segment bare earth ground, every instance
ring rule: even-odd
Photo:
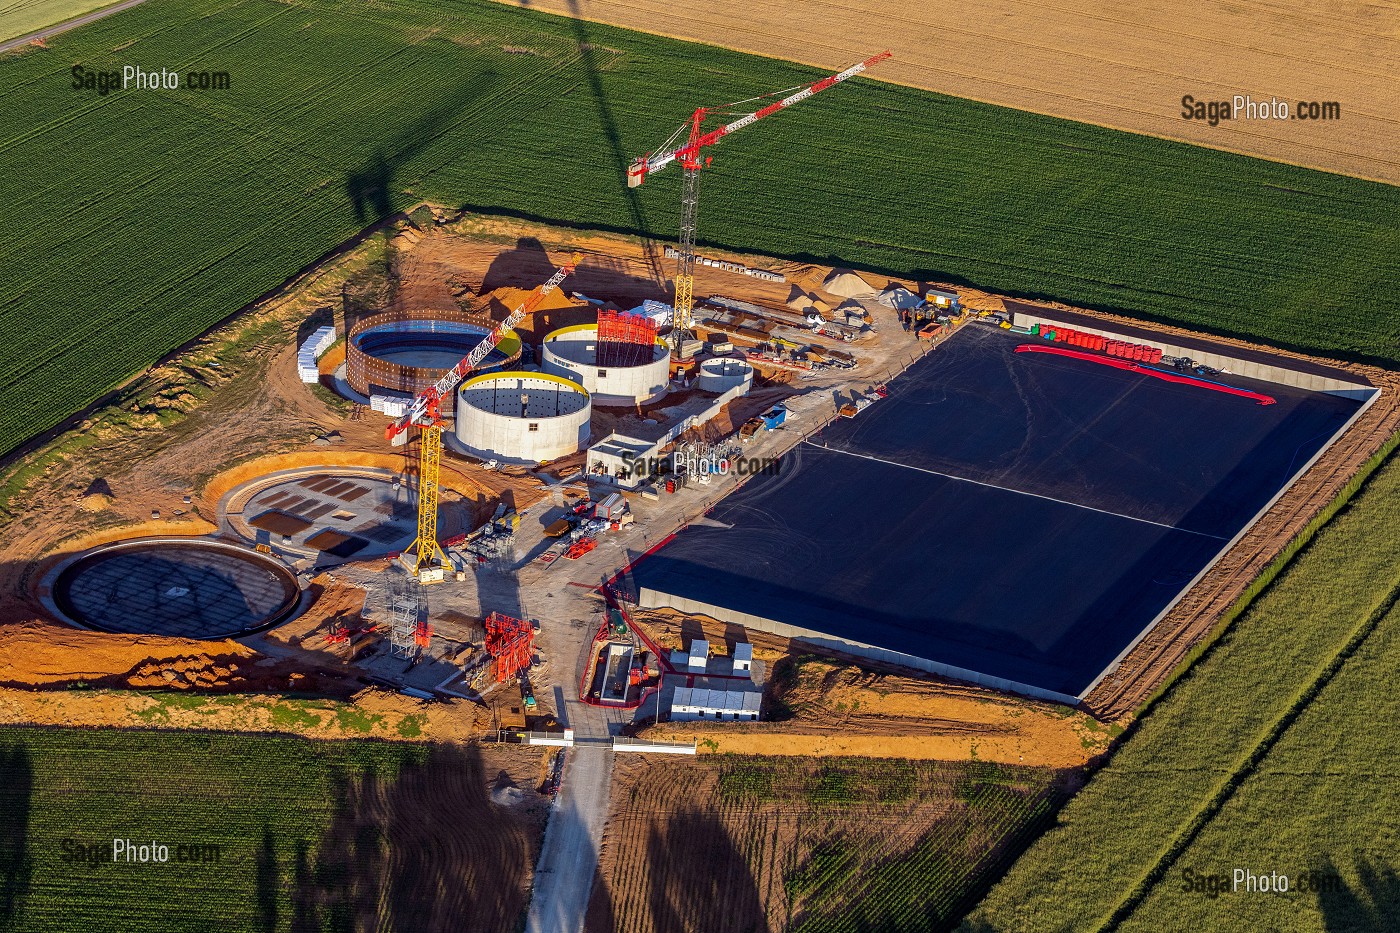
[[[812,646],[752,630],[742,635],[754,645],[755,657],[769,664],[765,714],[774,720],[755,723],[664,723],[644,730],[646,738],[695,741],[707,752],[785,756],[848,756],[956,760],[969,758],[1013,764],[1076,768],[1105,750],[1118,729],[1102,726],[1088,714],[1054,704],[997,694],[985,689],[863,660],[859,666]],[[705,637],[720,651],[726,644],[727,626],[714,620],[684,616],[671,610],[642,610],[633,617],[663,648],[682,649],[686,636]]]
[[[503,0],[511,4],[838,70],[888,47],[895,55],[873,74],[878,79],[1005,106],[1393,183],[1400,182],[1400,121],[1393,66],[1400,57],[1400,6],[1393,0],[1321,4],[1299,0],[1218,4],[1181,0],[1150,4],[1125,4],[1102,0],[1064,0],[1058,3],[975,0],[954,4],[869,0],[720,0],[680,5],[659,0]],[[1340,102],[1341,120],[1225,121],[1214,127],[1181,117],[1181,98],[1189,93],[1199,100],[1230,100],[1236,93],[1261,100]],[[702,84],[694,101],[677,101],[677,122],[694,106],[725,103],[705,98]]]
[[[275,655],[266,668],[249,667],[250,649],[223,644],[84,634],[45,620],[32,597],[38,569],[59,556],[115,537],[160,533],[207,534],[219,498],[244,479],[289,466],[340,463],[408,469],[402,450],[385,447],[382,417],[360,412],[298,381],[293,364],[297,329],[339,313],[342,285],[368,262],[369,244],[331,262],[133,382],[109,404],[86,414],[80,428],[10,462],[0,476],[14,494],[0,505],[0,679],[7,703],[0,721],[203,724],[212,727],[430,739],[470,735],[478,714],[466,708],[445,719],[396,694],[363,692],[328,714],[269,708],[271,694],[297,691],[336,700],[349,697],[342,657],[324,639],[332,618],[353,619],[363,604],[363,593],[336,586],[310,615],[259,647]],[[779,735],[807,737],[781,746],[874,755],[891,754],[910,732],[941,735],[939,750],[962,758],[971,752],[1016,762],[1032,747],[1046,764],[1095,755],[1104,738],[1078,718],[1058,718],[1038,705],[965,686],[904,678],[895,671],[863,676],[846,667],[815,694],[798,696],[796,719],[725,738],[734,742],[777,741]],[[654,248],[637,240],[554,229],[505,219],[469,215],[446,227],[393,239],[403,279],[396,299],[406,305],[470,304],[500,316],[517,288],[538,282],[567,249],[582,250],[585,259],[566,289],[629,302],[664,295],[668,266],[657,263]],[[1266,564],[1400,424],[1400,376],[1375,369],[1350,366],[1387,390],[1378,403],[1319,462],[1090,698],[1086,708],[1098,719],[1124,723]],[[488,472],[450,455],[444,459],[445,500],[461,522],[478,519],[501,498],[523,507],[545,496],[540,480],[522,470]],[[717,254],[785,273],[790,282],[779,285],[707,267],[698,269],[697,295],[720,293],[782,307],[793,283],[816,290],[829,268]],[[254,691],[246,709],[233,710],[229,696],[193,709],[141,695],[117,700],[102,691],[118,687],[182,689],[182,684],[154,683],[163,667],[185,664],[183,688]],[[537,335],[587,313],[564,306],[542,314],[525,333]],[[881,332],[882,354],[906,352],[891,313]],[[971,307],[1000,309],[998,296],[960,288]],[[908,710],[887,710],[874,700],[883,691],[897,693]],[[858,724],[868,748],[840,734]],[[336,446],[314,443],[330,430],[341,433]],[[77,683],[102,690],[63,690]],[[27,684],[50,689],[26,694]]]

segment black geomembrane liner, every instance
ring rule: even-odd
[[[691,526],[635,568],[636,585],[1070,695],[1078,695],[1358,409],[1359,402],[1236,377],[1219,379],[1276,397],[1273,405],[1066,358],[1013,352],[1030,339],[977,325],[966,328],[890,384],[890,394],[853,419],[839,419],[786,457],[778,476],[758,476],[713,508],[712,523]]]

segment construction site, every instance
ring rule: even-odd
[[[177,503],[138,511],[120,473],[95,474],[80,504],[107,529],[137,522],[152,535],[104,531],[40,549],[16,597],[59,621],[105,632],[290,645],[415,698],[486,702],[507,688],[518,723],[563,724],[570,702],[591,708],[613,728],[669,720],[757,718],[766,680],[752,645],[764,636],[943,680],[1095,710],[1095,696],[1146,691],[1160,665],[1142,653],[1182,651],[1219,603],[1199,596],[1229,566],[1221,598],[1248,575],[1233,567],[1242,545],[1306,512],[1305,475],[1335,483],[1395,416],[1383,373],[934,282],[696,249],[700,173],[715,145],[731,134],[882,62],[882,54],[811,86],[747,104],[697,110],[668,141],[632,164],[629,187],[677,163],[682,180],[679,233],[675,244],[575,233],[423,205],[387,234],[387,263],[304,288],[285,319],[298,337],[271,361],[267,381],[280,409],[308,413],[317,425],[309,447],[268,435],[265,457],[205,433],[188,435],[124,475],[171,475],[192,456],[207,468]],[[696,636],[664,648],[648,620],[726,626],[722,642]],[[327,577],[365,594],[358,609],[323,612],[310,581]]]
[[[211,366],[200,345],[146,377],[163,392],[194,372],[208,374],[211,399],[155,444],[144,433],[111,433],[33,489],[33,519],[19,518],[4,545],[7,620],[32,626],[1,649],[8,692],[75,682],[146,687],[154,673],[132,663],[144,638],[173,639],[163,655],[269,664],[266,679],[223,673],[200,686],[260,693],[307,692],[433,714],[420,736],[687,756],[709,749],[761,754],[977,757],[1010,763],[1073,767],[1106,748],[1093,723],[1123,724],[1262,570],[1400,424],[1393,374],[1091,311],[1005,298],[965,286],[819,264],[696,249],[700,174],[720,139],[879,63],[880,56],[751,111],[700,110],[668,141],[633,164],[629,186],[679,163],[683,191],[676,243],[564,229],[426,204],[385,226],[383,270],[351,251],[248,313],[279,333],[237,364]],[[8,708],[10,718],[120,725],[120,714],[80,696]],[[34,626],[91,630],[41,663],[29,654]],[[861,717],[836,712],[844,690],[867,704]],[[565,765],[554,759],[542,785],[558,790]],[[546,840],[542,866],[566,845]]]

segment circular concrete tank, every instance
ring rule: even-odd
[[[61,568],[52,586],[52,603],[62,616],[79,626],[111,632],[207,639],[236,637],[276,625],[294,613],[301,596],[295,576],[282,564],[247,548],[205,539],[162,538],[125,541],[88,551]]]
[[[593,404],[604,407],[615,406],[631,407],[656,401],[665,395],[669,387],[669,350],[664,341],[658,337],[650,348],[639,346],[634,348],[640,361],[622,365],[616,363],[600,364],[598,360],[598,326],[594,324],[581,324],[558,329],[547,335],[542,346],[542,367],[544,372],[563,377],[584,387],[590,394]]]
[[[713,358],[701,363],[696,386],[699,390],[720,394],[736,387],[752,384],[753,368],[747,361],[735,358]]]
[[[591,399],[589,393],[578,384],[558,375],[515,371],[481,375],[465,381],[457,390],[458,408],[453,434],[460,447],[479,458],[536,463],[557,459],[576,452],[586,444],[590,434]]]
[[[490,329],[456,311],[414,310],[389,312],[368,316],[353,325],[346,347],[346,380],[354,391],[366,396],[389,392],[415,395],[435,382],[485,338]],[[479,367],[478,371],[492,371],[519,359],[521,347],[519,336],[508,332],[501,342]]]

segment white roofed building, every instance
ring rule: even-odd
[[[677,686],[672,699],[670,717],[672,721],[693,721],[707,719],[737,721],[757,721],[759,717],[762,693],[754,690],[719,690]]]

